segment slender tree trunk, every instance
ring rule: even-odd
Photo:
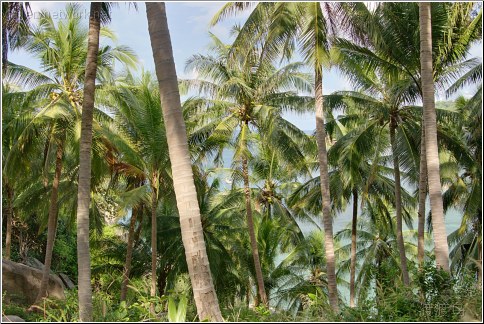
[[[62,169],[63,147],[62,139],[60,140],[57,148],[56,155],[55,172],[50,199],[50,203],[48,219],[47,245],[46,247],[44,264],[39,292],[36,299],[36,303],[40,302],[42,298],[47,296],[47,289],[49,281],[53,250],[57,225],[58,203],[58,189],[60,181]]]
[[[5,238],[5,252],[4,257],[6,260],[10,260],[11,254],[11,241],[12,233],[13,215],[14,211],[13,210],[13,206],[14,192],[12,187],[7,183],[6,182],[7,204],[7,220]]]
[[[142,227],[143,213],[143,207],[140,207],[140,213],[138,216],[139,220],[138,222],[139,224],[137,228],[136,229],[134,236],[134,246],[136,246],[138,244],[140,237]]]
[[[153,184],[152,188],[151,214],[151,277],[150,296],[155,298],[156,294],[156,286],[157,282],[156,278],[157,262],[157,219],[156,215],[157,203],[157,189],[156,189]],[[151,313],[155,315],[155,307],[154,303],[151,303],[150,306]],[[155,175],[152,180],[154,185],[157,180],[157,176]]]
[[[428,184],[432,216],[432,225],[433,229],[436,263],[438,267],[442,267],[445,271],[449,272],[449,258],[448,245],[445,225],[440,178],[440,172],[437,137],[437,127],[435,105],[435,94],[433,77],[432,56],[431,12],[431,3],[421,2],[419,6],[420,30],[420,53],[422,84],[425,130],[425,146],[427,157]]]
[[[392,150],[394,171],[395,185],[395,201],[396,213],[397,231],[396,235],[397,239],[397,243],[399,252],[402,275],[404,285],[408,286],[410,282],[409,277],[407,265],[407,261],[404,244],[402,224],[401,187],[399,159],[396,153],[396,141],[395,134],[397,125],[393,116],[390,124],[390,128],[391,146]]]
[[[160,274],[158,277],[157,287],[158,287],[159,296],[163,296],[165,291],[165,289],[167,282],[168,275],[170,270],[169,268],[165,266],[160,272]]]
[[[357,212],[358,200],[358,193],[355,188],[353,191],[353,210],[352,223],[351,244],[350,279],[350,307],[355,307],[355,288],[356,266],[356,246],[357,222],[357,218],[358,210]]]
[[[77,218],[77,243],[78,265],[78,287],[79,313],[80,321],[92,321],[92,298],[91,275],[90,259],[89,230],[89,213],[91,185],[91,161],[92,129],[95,88],[95,83],[97,68],[97,61],[99,45],[101,2],[91,2],[90,11],[88,44],[82,110],[79,175]]]
[[[477,243],[478,257],[477,264],[478,270],[477,277],[478,275],[477,282],[477,287],[479,287],[482,291],[482,241],[479,241],[478,237],[477,239]]]
[[[133,207],[130,223],[128,235],[127,250],[126,259],[123,274],[123,279],[121,287],[121,292],[120,301],[125,301],[127,293],[129,280],[129,274],[130,276],[132,258],[134,243],[134,238],[135,228],[137,216],[137,209]]]
[[[318,156],[320,171],[320,179],[322,196],[323,218],[325,237],[325,252],[327,268],[327,275],[329,296],[329,300],[334,312],[338,314],[338,296],[335,269],[335,256],[333,240],[333,230],[330,201],[329,180],[326,141],[326,137],[324,113],[323,102],[323,93],[322,70],[320,66],[316,66],[315,71],[315,90],[316,112],[316,139],[318,147]]]
[[[424,248],[424,237],[426,212],[426,208],[427,180],[427,172],[425,142],[425,137],[424,124],[422,119],[421,145],[420,154],[420,165],[419,184],[419,188],[418,223],[418,251],[417,255],[418,259],[418,264],[420,269],[423,267],[425,251]]]
[[[166,16],[165,4],[161,2],[146,2],[148,25],[156,72],[158,80],[168,143],[169,152],[172,168],[174,187],[180,219],[180,223],[188,268],[198,314],[200,321],[207,319],[214,321],[223,321],[213,283],[203,235],[203,231],[188,147],[186,130],[183,118],[171,43]]]
[[[7,59],[8,47],[9,45],[7,39],[7,30],[6,26],[3,26],[5,23],[6,25],[6,18],[5,21],[1,21],[4,23],[2,24],[2,78],[5,74],[7,69]]]
[[[259,297],[261,302],[266,306],[268,306],[268,300],[265,289],[263,277],[259,255],[258,246],[254,227],[252,211],[251,202],[251,196],[249,182],[248,160],[244,157],[242,162],[244,185],[245,202],[246,206],[247,222],[249,233],[251,247],[255,270],[258,290]],[[247,123],[245,127],[248,127]]]

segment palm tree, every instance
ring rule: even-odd
[[[3,2],[2,5],[2,74],[6,73],[8,58],[8,53],[9,49],[14,49],[21,45],[21,39],[23,35],[28,30],[29,24],[29,15],[31,11],[29,2]]]
[[[478,83],[482,80],[482,63],[460,78],[448,89],[447,94],[453,94],[465,84],[478,84],[474,96],[467,100],[459,98],[456,103],[459,119],[450,125],[454,130],[456,146],[451,148],[458,166],[456,169],[464,172],[455,172],[447,189],[443,194],[443,200],[444,212],[450,207],[462,208],[463,215],[460,227],[448,236],[448,240],[451,247],[450,255],[452,272],[457,272],[467,267],[473,269],[477,268],[477,284],[479,288],[482,281],[482,185],[480,180],[482,172],[482,146],[480,142],[482,135],[482,84]]]
[[[252,157],[251,149],[258,136],[267,141],[272,141],[279,151],[278,157],[288,154],[294,159],[294,163],[300,163],[305,159],[301,150],[307,143],[307,136],[282,117],[282,112],[289,109],[302,111],[307,108],[312,98],[296,95],[296,90],[308,91],[312,86],[306,74],[298,72],[301,63],[293,63],[277,69],[268,61],[262,61],[263,45],[253,48],[247,53],[231,52],[230,47],[222,43],[215,35],[211,35],[213,42],[213,49],[216,55],[195,55],[187,61],[187,69],[196,70],[200,76],[198,80],[184,80],[183,84],[189,88],[198,89],[202,94],[207,94],[209,98],[194,99],[193,103],[208,112],[204,126],[199,127],[205,131],[206,139],[205,146],[209,149],[219,148],[219,152],[228,144],[234,147],[233,168],[237,170],[233,174],[234,180],[243,180],[247,221],[259,295],[262,303],[267,305],[267,301],[254,228],[249,173],[249,162]]]
[[[102,2],[91,2],[89,22],[89,30],[84,87],[82,106],[81,131],[79,173],[77,216],[77,240],[78,262],[78,282],[79,316],[81,321],[92,321],[92,300],[91,277],[90,255],[89,242],[89,216],[91,168],[92,123],[93,117],[95,85],[99,45],[99,40]]]
[[[275,57],[281,52],[285,55],[292,53],[296,43],[300,44],[300,51],[305,61],[314,68],[315,109],[316,117],[316,139],[318,147],[318,157],[321,182],[321,193],[323,197],[322,207],[325,236],[325,251],[326,255],[330,300],[331,305],[335,312],[338,313],[338,303],[335,267],[329,184],[325,125],[323,103],[323,65],[328,66],[331,60],[329,36],[334,27],[332,23],[332,7],[329,3],[306,2],[298,3],[258,4],[249,17],[240,36],[240,41],[236,46],[247,47],[247,41],[254,34],[262,34],[269,33],[266,57]],[[215,23],[224,17],[246,9],[248,4],[233,2],[225,5],[211,21]]]
[[[182,113],[176,74],[166,16],[165,4],[146,2],[146,9],[151,43],[156,72],[159,83],[159,88],[164,118],[173,177],[174,186],[178,209],[180,216],[180,221],[185,252],[199,318],[201,320],[208,319],[214,321],[221,321],[222,319],[216,294],[214,288],[204,241],[199,208],[197,201],[197,197],[190,160],[186,131]]]
[[[110,88],[109,93],[112,99],[107,99],[105,104],[113,110],[118,131],[105,135],[118,147],[119,157],[112,166],[128,179],[129,191],[124,198],[123,208],[132,208],[131,222],[135,222],[136,210],[143,198],[150,207],[151,215],[151,239],[152,271],[150,293],[152,297],[156,297],[157,243],[157,210],[160,198],[168,199],[172,190],[169,172],[169,163],[167,139],[162,113],[159,92],[153,77],[150,73],[144,71],[138,81],[129,74],[124,81],[125,85],[119,84],[113,84]],[[131,248],[134,234],[131,230]],[[128,259],[125,267],[129,267]],[[124,283],[122,291],[126,289]],[[161,197],[160,192],[165,193]]]
[[[13,155],[9,152],[16,149],[16,143],[26,124],[31,122],[34,114],[30,110],[30,104],[37,100],[34,96],[30,96],[28,92],[20,91],[6,82],[2,84],[2,181],[2,190],[5,190],[6,204],[7,204],[6,211],[7,219],[6,224],[5,239],[4,258],[9,260],[11,255],[12,230],[14,218],[15,188],[20,189],[19,183],[22,178],[22,174],[30,174],[33,172],[28,172],[28,161],[31,157],[28,150],[32,146],[28,145],[24,146],[25,149],[21,151],[22,154],[13,162],[7,163],[8,158]]]
[[[42,12],[40,18],[39,25],[27,35],[24,41],[26,50],[40,58],[44,68],[42,73],[34,71],[28,68],[10,63],[6,78],[12,82],[33,88],[30,92],[33,97],[43,98],[42,107],[36,114],[35,121],[28,125],[24,131],[25,133],[38,122],[44,120],[44,124],[46,137],[44,155],[48,153],[53,145],[57,151],[55,165],[56,172],[54,177],[49,210],[49,224],[46,254],[43,278],[39,292],[38,300],[45,296],[55,236],[55,230],[57,222],[57,204],[58,186],[61,176],[63,154],[67,137],[65,132],[73,132],[73,126],[79,118],[82,93],[81,87],[85,73],[85,60],[87,53],[87,31],[80,27],[79,7],[75,5],[66,6],[67,20],[59,22],[57,26],[48,12]],[[133,64],[135,58],[129,49],[121,47],[108,47],[102,46],[101,53],[102,70],[111,70],[109,63],[115,59],[127,64]],[[17,142],[16,146],[21,147],[25,137],[23,133]]]
[[[420,53],[419,48],[420,37],[416,31],[419,21],[418,5],[414,3],[380,3],[374,11],[370,11],[363,3],[349,3],[343,5],[345,21],[351,23],[346,25],[354,39],[355,43],[344,47],[344,51],[358,60],[363,70],[380,70],[382,74],[393,76],[405,74],[414,81],[415,93],[422,99],[420,63],[419,57]],[[432,47],[433,51],[434,80],[440,89],[444,89],[447,83],[460,73],[476,65],[476,59],[465,60],[472,43],[479,39],[482,10],[475,17],[471,16],[474,3],[434,3],[432,9],[434,18],[432,27],[433,37]],[[424,143],[426,135],[422,128],[421,135],[420,155],[419,214],[421,218],[425,215],[424,204],[426,192],[425,178],[426,150]],[[423,218],[419,222],[420,244],[421,257],[423,249]]]
[[[438,267],[442,267],[446,271],[450,271],[448,255],[449,256],[443,211],[442,194],[440,179],[440,173],[437,140],[437,132],[435,106],[435,94],[432,61],[432,38],[431,7],[431,3],[419,3],[420,39],[420,55],[421,67],[422,89],[422,95],[424,111],[425,135],[425,147],[428,177],[427,177],[429,192],[432,214],[432,223],[434,238],[436,261]]]
[[[409,119],[415,119],[414,107],[404,106],[405,101],[412,97],[412,81],[404,79],[393,81],[384,76],[379,76],[375,74],[362,72],[357,62],[343,52],[341,69],[351,77],[369,95],[351,91],[337,92],[330,96],[329,103],[331,107],[347,110],[346,105],[354,106],[367,122],[369,128],[374,127],[380,129],[380,135],[388,126],[389,130],[390,143],[393,160],[393,165],[395,184],[395,207],[397,223],[397,238],[404,285],[409,285],[409,277],[402,233],[402,209],[400,165],[400,153],[397,145],[404,145],[410,157],[405,159],[411,161],[410,165],[403,165],[413,171],[416,158],[412,151],[412,144],[409,140],[412,132],[403,123]],[[400,134],[397,144],[397,130]]]
[[[385,278],[384,270],[384,266],[388,265],[390,269],[398,268],[399,258],[397,251],[397,244],[395,229],[395,224],[389,216],[392,212],[388,205],[388,201],[375,199],[372,204],[366,204],[362,211],[361,217],[357,229],[358,248],[356,253],[357,257],[359,270],[356,280],[356,284],[359,301],[365,301],[369,294],[369,289],[374,288],[376,292],[380,289],[391,289],[391,286],[383,286],[386,284],[381,280]],[[346,228],[337,233],[336,237],[341,240],[349,238],[351,234],[350,228]],[[405,246],[407,253],[413,255],[416,251],[416,246],[411,243],[409,239],[405,239]],[[345,244],[338,250],[338,254],[343,255],[347,255],[351,248],[351,244]],[[339,271],[342,272],[348,271],[350,264],[350,260],[346,260],[340,264]],[[404,232],[404,235],[413,235],[413,231]],[[392,277],[393,284],[397,285],[399,281],[395,281]]]

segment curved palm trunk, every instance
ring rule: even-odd
[[[13,212],[14,214],[13,208],[13,204],[14,194],[13,189],[7,182],[6,186],[7,200],[7,220],[5,238],[5,252],[4,257],[6,260],[10,260],[11,250],[11,238],[12,234]]]
[[[258,288],[258,292],[261,302],[266,306],[268,306],[268,300],[265,289],[261,266],[258,249],[257,240],[255,234],[252,211],[251,202],[251,196],[249,183],[248,168],[248,162],[246,158],[243,158],[242,162],[244,185],[244,190],[246,207],[247,221],[248,228],[252,253],[256,275],[257,284]],[[248,127],[247,123],[245,127]]]
[[[92,295],[89,238],[89,215],[91,176],[91,161],[92,129],[97,61],[99,46],[100,22],[101,2],[91,2],[89,24],[89,31],[83,101],[82,110],[80,152],[79,177],[78,195],[77,218],[77,243],[78,265],[78,287],[79,313],[80,321],[92,321]]]
[[[156,286],[157,282],[156,278],[157,260],[157,219],[156,215],[157,201],[157,189],[153,187],[152,188],[151,218],[151,277],[150,296],[155,298],[156,294]],[[150,310],[152,314],[155,314],[154,304],[152,302],[150,305]],[[157,181],[157,177],[158,176],[154,175],[152,181],[153,184]]]
[[[36,299],[36,303],[40,302],[42,298],[47,296],[47,288],[49,281],[53,250],[56,232],[58,208],[58,189],[61,176],[63,152],[63,144],[61,140],[57,147],[56,155],[55,172],[50,199],[50,203],[48,219],[47,245],[41,282],[39,291]]]
[[[390,124],[390,128],[391,146],[392,150],[394,171],[395,185],[395,202],[396,212],[397,232],[396,234],[398,250],[399,250],[400,262],[404,286],[409,286],[409,277],[403,237],[402,222],[401,189],[401,185],[399,164],[399,160],[396,154],[396,143],[395,134],[397,125],[395,119],[392,117]]]
[[[188,148],[187,135],[182,113],[176,74],[164,3],[146,2],[146,8],[151,44],[159,86],[167,137],[169,152],[172,168],[174,187],[180,219],[180,223],[188,268],[194,294],[199,320],[223,321],[213,283],[207,254],[204,239],[199,207]]]
[[[356,190],[353,190],[353,210],[352,223],[351,244],[350,279],[350,307],[355,307],[355,287],[356,265],[356,243],[357,221],[357,214],[358,198],[358,194]]]
[[[426,209],[425,202],[426,204],[427,184],[427,172],[425,142],[425,133],[422,121],[421,141],[420,164],[419,184],[419,188],[418,223],[418,250],[417,257],[420,270],[423,266],[425,252],[424,249],[424,237],[425,223]]]
[[[316,112],[316,139],[318,147],[318,156],[320,172],[322,198],[323,220],[325,236],[325,252],[327,268],[327,275],[329,296],[329,300],[334,312],[338,314],[338,296],[335,269],[335,257],[333,241],[333,232],[330,201],[329,180],[326,141],[326,136],[323,103],[323,95],[322,72],[321,67],[317,66],[315,70],[315,90]]]
[[[420,51],[421,71],[425,129],[425,146],[427,158],[428,184],[432,217],[436,263],[438,267],[442,267],[445,271],[449,272],[449,258],[448,245],[444,217],[441,187],[437,137],[437,128],[435,106],[435,94],[433,77],[432,56],[431,12],[431,4],[422,2],[419,5],[420,31]]]
[[[121,287],[120,301],[125,301],[127,293],[128,287],[129,277],[131,269],[131,264],[134,244],[134,240],[135,228],[137,216],[137,209],[133,207],[132,213],[128,235],[127,249],[127,253],[126,258],[123,274],[123,279]]]

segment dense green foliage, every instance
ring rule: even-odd
[[[208,259],[224,319],[230,321],[452,321],[481,318],[482,239],[482,62],[469,56],[469,48],[481,39],[482,9],[470,3],[433,3],[435,80],[438,90],[457,95],[465,85],[478,85],[475,95],[437,103],[438,142],[444,210],[454,212],[461,226],[448,236],[451,273],[436,268],[428,211],[425,262],[421,267],[417,259],[417,218],[422,119],[417,3],[381,3],[371,12],[362,4],[346,3],[324,8],[325,17],[325,41],[311,48],[310,16],[323,14],[321,8],[291,4],[257,4],[244,26],[234,26],[235,44],[225,44],[213,34],[210,53],[193,53],[185,69],[197,72],[197,80],[179,80],[180,91],[188,98],[182,103]],[[91,261],[94,321],[198,321],[186,262],[174,190],[171,166],[157,80],[151,72],[134,70],[138,65],[134,51],[127,47],[102,45],[114,36],[114,31],[102,28],[94,112],[90,225]],[[34,259],[45,260],[49,201],[53,185],[57,149],[62,148],[62,171],[59,187],[57,225],[51,270],[77,280],[75,212],[78,180],[81,103],[87,47],[87,31],[75,5],[67,5],[68,17],[55,24],[45,11],[38,26],[19,35],[18,44],[43,66],[41,72],[9,62],[2,80],[2,214],[11,217],[10,260],[29,264]],[[316,139],[284,118],[286,112],[306,113],[314,110],[314,75],[306,71],[317,61],[337,68],[352,81],[353,89],[324,95],[332,218],[356,210],[355,308],[348,305],[352,229],[351,224],[334,235],[340,311],[334,312],[329,303],[325,247],[321,224],[322,199]],[[77,290],[66,291],[66,301],[46,299],[32,313],[25,310],[31,305],[3,304],[2,314],[17,315],[29,321],[78,321]],[[261,303],[246,216],[248,206],[252,208],[253,226],[269,308]],[[401,186],[404,250],[411,284],[404,285],[397,239],[399,235],[395,186]],[[157,256],[157,297],[150,297],[152,212],[156,212]],[[127,250],[132,249],[126,301],[120,301]],[[242,2],[225,6],[214,20],[247,9]],[[336,21],[347,31],[345,38],[329,32]],[[9,217],[2,217],[2,245],[7,239]],[[299,14],[309,19],[298,25],[287,18]],[[296,63],[293,55],[298,51],[305,61]],[[396,167],[402,182],[395,181]]]

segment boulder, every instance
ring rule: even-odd
[[[23,259],[23,264],[24,264],[28,266],[42,271],[44,266],[44,265],[42,262],[35,258],[31,257],[27,257],[24,261]]]
[[[6,301],[12,301],[23,304],[30,304],[34,303],[39,290],[42,277],[42,271],[38,269],[33,268],[26,265],[3,259],[2,262],[2,292],[5,293],[5,297]],[[64,288],[62,281],[58,276],[50,275],[47,290],[47,296],[51,298],[65,299]]]
[[[63,283],[66,289],[73,289],[75,288],[75,284],[72,281],[66,274],[62,273],[60,273],[59,276]]]
[[[17,322],[25,322],[25,320],[15,315],[4,315],[6,316],[2,316],[2,323]]]

